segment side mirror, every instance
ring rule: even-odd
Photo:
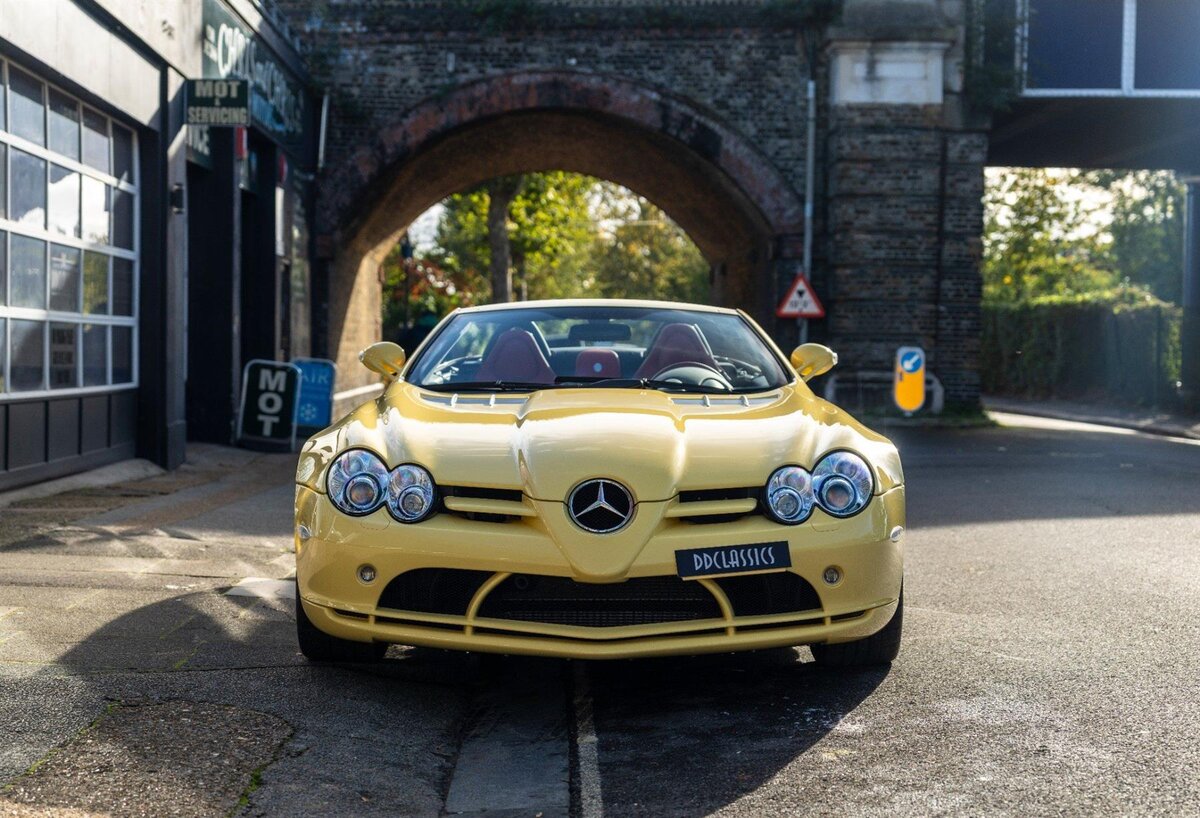
[[[392,342],[378,342],[361,351],[358,359],[365,367],[389,380],[397,380],[406,360],[406,354],[402,347]]]
[[[795,348],[790,357],[790,362],[802,379],[806,382],[815,377],[825,373],[832,369],[838,362],[838,354],[824,345],[813,343],[807,343]]]

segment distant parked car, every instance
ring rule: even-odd
[[[390,381],[385,392],[307,442],[299,459],[296,496],[297,626],[301,651],[315,661],[378,659],[390,643],[454,649],[586,658],[613,658],[731,651],[808,644],[819,663],[841,666],[887,663],[897,656],[902,624],[902,537],[906,507],[900,462],[894,445],[811,392],[805,381],[832,368],[837,358],[827,347],[805,343],[787,359],[747,314],[729,309],[655,302],[577,300],[496,305],[459,310],[442,321],[412,361],[397,344],[379,343],[362,352],[361,362]]]

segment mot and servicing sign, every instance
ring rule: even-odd
[[[302,371],[294,364],[265,360],[251,360],[244,368],[242,392],[237,428],[238,443],[255,448],[265,448],[291,451],[295,445],[298,402]]]

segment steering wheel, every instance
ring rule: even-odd
[[[732,385],[720,371],[707,364],[696,362],[686,362],[671,365],[661,370],[653,376],[652,380],[661,381],[671,381],[686,385],[704,386],[729,391],[733,389]]]

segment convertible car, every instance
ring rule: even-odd
[[[299,459],[296,490],[297,626],[301,652],[315,661],[374,661],[392,644],[595,659],[720,652],[809,644],[817,663],[846,666],[888,663],[898,652],[902,623],[904,492],[900,462],[894,446],[812,392],[805,381],[832,368],[837,356],[823,345],[804,344],[787,359],[748,315],[736,310],[658,302],[579,300],[494,305],[456,311],[441,322],[410,360],[397,344],[376,343],[359,358],[387,382],[384,392],[306,442]]]

